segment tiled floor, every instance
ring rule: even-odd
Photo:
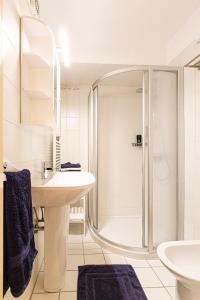
[[[45,293],[43,286],[43,265],[41,267],[31,300],[76,300],[77,281],[78,271],[78,265],[89,264],[125,264],[127,263],[132,265],[142,285],[147,296],[148,300],[172,300],[175,296],[175,280],[168,270],[163,266],[159,260],[138,260],[115,254],[102,248],[93,241],[90,235],[83,236],[79,230],[69,236],[69,247],[67,255],[67,265],[65,275],[65,280],[63,288],[59,293]]]

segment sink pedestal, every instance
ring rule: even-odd
[[[49,292],[56,292],[60,290],[63,286],[64,278],[66,267],[66,259],[67,249],[66,251],[67,240],[69,221],[69,204],[64,206],[52,207],[45,207],[45,220],[44,243],[44,289]]]
[[[38,207],[45,207],[45,215],[44,248],[45,248],[44,255],[44,289],[49,292],[58,292],[63,286],[65,277],[66,261],[66,255],[67,253],[66,248],[69,231],[69,204],[79,199],[90,191],[95,182],[94,176],[90,173],[82,171],[80,172],[58,172],[52,173],[50,178],[42,179],[37,178],[32,181],[32,186],[33,206]]]

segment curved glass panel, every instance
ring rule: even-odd
[[[151,251],[161,242],[168,240],[175,240],[177,236],[177,203],[178,199],[177,188],[177,168],[178,156],[177,151],[178,129],[177,125],[178,121],[177,111],[178,103],[178,70],[167,68],[153,68],[145,69],[141,67],[137,69],[120,70],[106,75],[95,83],[89,100],[90,114],[90,169],[95,175],[97,179],[96,187],[90,195],[89,206],[89,216],[91,224],[102,238],[125,249],[137,249],[146,247]]]

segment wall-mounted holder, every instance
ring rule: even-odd
[[[36,18],[25,16],[21,18],[21,94],[21,123],[27,125],[36,125],[54,127],[54,75],[55,53],[55,45],[53,33],[51,31],[43,22]]]

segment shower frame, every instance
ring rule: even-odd
[[[153,147],[152,132],[152,126],[153,122],[152,113],[152,83],[152,75],[154,71],[173,72],[177,73],[177,158],[177,191],[176,204],[177,210],[176,227],[177,231],[176,234],[177,240],[183,239],[184,235],[184,113],[183,90],[183,68],[176,67],[156,66],[148,66],[134,66],[116,70],[106,74],[95,81],[91,87],[90,93],[88,98],[89,108],[89,170],[96,176],[96,187],[89,195],[88,211],[89,227],[92,234],[104,244],[116,248],[120,253],[121,251],[131,254],[143,254],[145,255],[155,253],[153,231],[153,166],[152,151]],[[143,117],[143,130],[142,134],[145,138],[145,120],[146,116],[145,109],[146,103],[148,106],[148,137],[147,141],[148,147],[148,196],[147,203],[148,207],[147,214],[147,225],[146,220],[145,177],[146,166],[145,161],[146,140],[143,144],[142,149],[143,152],[142,157],[142,247],[133,247],[125,245],[109,240],[98,233],[98,87],[101,82],[107,78],[129,72],[133,72],[134,71],[143,71],[143,96],[142,94],[143,109],[142,113]],[[146,100],[145,92],[146,86],[148,89],[148,96]],[[148,74],[147,86],[145,82],[145,73]],[[147,236],[145,231],[147,227]],[[148,243],[144,243],[146,239]],[[92,212],[92,217],[89,213]]]

